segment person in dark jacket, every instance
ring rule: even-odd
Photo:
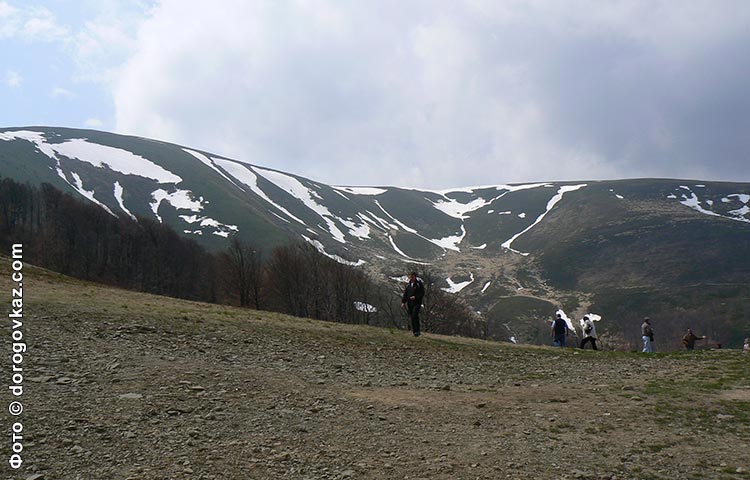
[[[553,346],[560,347],[565,347],[568,328],[567,323],[558,312],[556,317],[552,323],[551,331],[553,339]]]
[[[414,336],[418,337],[421,333],[420,328],[420,323],[419,314],[425,292],[424,284],[422,280],[418,278],[416,272],[411,272],[411,273],[402,298],[402,308],[406,308],[411,322],[412,329]]]
[[[705,339],[705,336],[699,336],[695,335],[692,329],[688,328],[686,335],[683,336],[682,342],[686,349],[687,350],[694,350],[696,340],[701,339]]]

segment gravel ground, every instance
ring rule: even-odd
[[[100,287],[30,268],[26,273],[23,330],[29,351],[24,355],[24,411],[18,418],[24,425],[23,467],[12,471],[5,462],[3,478],[28,480],[75,479],[490,479],[506,478],[659,479],[750,478],[750,356],[734,350],[647,355],[634,353],[528,347],[427,334],[417,339],[402,331],[312,321],[274,314],[177,300]],[[9,435],[0,447],[5,460],[12,454]],[[9,294],[13,285],[4,273],[1,284]],[[11,367],[8,353],[2,356],[7,379]],[[2,325],[3,338],[10,339],[11,322]],[[5,413],[7,432],[15,418]],[[6,404],[15,399],[6,391]]]

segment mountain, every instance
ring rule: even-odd
[[[578,317],[594,310],[614,329],[601,328],[610,344],[636,342],[641,316],[653,316],[656,331],[674,337],[688,325],[718,342],[733,345],[749,334],[747,302],[750,297],[750,184],[690,180],[650,179],[608,181],[545,182],[435,190],[422,190],[382,186],[366,187],[333,186],[285,172],[190,148],[148,139],[88,130],[44,127],[0,128],[0,175],[33,184],[45,182],[93,201],[115,216],[151,217],[214,250],[223,249],[233,234],[265,250],[292,240],[309,242],[328,257],[366,269],[378,277],[397,279],[413,268],[435,280],[437,286],[460,295],[488,320],[488,337],[545,343],[549,334],[545,320],[559,307]]]

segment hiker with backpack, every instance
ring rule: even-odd
[[[562,314],[558,312],[556,317],[553,321],[551,328],[551,332],[553,339],[553,346],[560,347],[565,347],[568,328],[567,322],[562,318]]]
[[[588,316],[584,316],[581,321],[581,325],[583,333],[583,337],[580,344],[580,348],[584,350],[586,343],[590,342],[592,346],[593,350],[598,350],[597,346],[596,341],[597,340],[595,327],[593,322]]]
[[[421,335],[419,314],[425,292],[424,284],[422,280],[417,277],[417,272],[411,272],[410,276],[402,297],[402,308],[406,309],[411,322],[412,331],[415,337],[419,337]]]

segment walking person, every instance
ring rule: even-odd
[[[590,342],[592,346],[593,350],[598,350],[597,346],[596,341],[597,340],[595,327],[593,322],[588,316],[584,316],[581,322],[581,325],[583,333],[583,337],[581,341],[580,348],[584,350],[586,343]]]
[[[694,350],[695,345],[695,341],[699,339],[705,339],[707,336],[698,336],[693,333],[692,329],[688,328],[686,335],[683,336],[682,341],[683,345],[685,346],[686,350],[690,351]]]
[[[563,319],[561,314],[557,312],[557,315],[552,324],[551,331],[553,339],[553,346],[560,347],[566,347],[566,339],[568,328],[566,321]]]
[[[419,314],[425,292],[424,284],[422,280],[417,277],[416,271],[411,273],[402,298],[402,308],[405,308],[411,321],[412,334],[416,337],[421,335]]]
[[[750,353],[750,338],[746,338],[744,342],[743,349],[744,352],[746,353]]]
[[[653,330],[651,326],[649,317],[645,317],[643,324],[641,325],[643,346],[642,352],[647,353],[653,352],[653,343],[654,339]]]

